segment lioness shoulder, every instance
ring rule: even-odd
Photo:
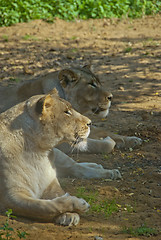
[[[51,149],[61,142],[67,141],[74,146],[86,145],[86,139],[89,134],[90,120],[77,112],[72,108],[70,103],[65,100],[60,98],[55,90],[48,95],[37,95],[32,97],[26,101],[19,104],[0,114],[0,180],[0,206],[3,208],[12,208],[14,213],[21,216],[33,218],[46,221],[55,221],[60,224],[65,225],[76,225],[79,221],[79,216],[77,212],[83,212],[89,209],[89,205],[84,200],[65,194],[60,185],[56,176],[54,161],[51,161],[49,157]]]

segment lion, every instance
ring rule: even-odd
[[[113,95],[103,88],[99,79],[91,70],[89,65],[82,67],[74,67],[54,72],[49,73],[44,76],[35,78],[21,84],[15,87],[5,88],[0,88],[0,113],[7,109],[20,102],[25,100],[30,97],[37,94],[44,94],[50,92],[55,87],[56,87],[61,97],[69,101],[77,111],[88,116],[88,114],[92,114],[102,118],[106,117],[108,115]],[[102,177],[103,166],[92,163],[77,163],[66,154],[72,152],[68,144],[62,144],[54,149],[55,159],[55,164],[59,173],[63,176],[66,176],[86,178]],[[107,137],[101,140],[88,138],[86,152],[89,153],[108,153],[112,151],[115,146],[122,147],[132,147],[141,144],[141,139],[136,137],[130,137],[107,133]],[[93,135],[101,129],[92,128]],[[114,179],[121,176],[115,174],[110,177]]]
[[[50,153],[55,146],[61,142],[67,141],[75,147],[80,148],[86,148],[86,139],[89,135],[91,122],[88,118],[75,111],[67,101],[60,98],[55,89],[52,93],[45,95],[36,95],[0,114],[0,180],[0,202],[2,209],[11,208],[17,215],[49,222],[53,221],[61,225],[69,226],[78,224],[80,218],[78,213],[87,211],[90,205],[83,199],[81,199],[64,192],[59,183],[56,174],[53,152],[51,158]]]

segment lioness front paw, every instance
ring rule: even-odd
[[[117,148],[123,148],[127,149],[129,148],[133,148],[142,144],[142,139],[134,136],[130,136],[132,137],[125,137],[118,141],[117,142]]]
[[[107,179],[115,180],[119,179],[123,178],[122,177],[118,169],[114,169],[112,170],[105,170],[104,169],[105,173],[104,177]]]
[[[130,147],[133,148],[136,146],[138,146],[142,144],[142,139],[134,136],[130,137],[127,137],[126,141],[127,143],[127,147],[130,148]]]
[[[76,213],[65,213],[57,217],[56,222],[55,220],[56,224],[57,224],[65,226],[73,226],[73,225],[75,226],[79,223],[80,219],[79,215]]]
[[[118,169],[114,169],[112,170],[111,171],[111,179],[114,180],[121,179],[122,177]]]
[[[90,206],[85,200],[81,198],[73,197],[74,199],[73,198],[74,202],[73,200],[74,207],[74,211],[83,212],[87,212],[89,210]]]

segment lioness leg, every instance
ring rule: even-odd
[[[127,149],[136,147],[142,144],[142,139],[134,136],[124,136],[111,133],[109,133],[109,135],[116,143],[116,147],[120,149],[122,148]]]
[[[13,209],[14,213],[24,217],[27,217],[45,221],[49,221],[51,222],[56,221],[56,222],[61,224],[62,222],[60,219],[65,215],[63,214],[68,214],[68,218],[65,222],[63,221],[63,225],[67,225],[76,224],[79,222],[79,217],[75,217],[78,215],[74,213],[77,212],[86,212],[89,208],[89,204],[83,199],[78,198],[74,196],[71,196],[68,194],[49,200],[42,199],[38,199],[32,196],[31,195],[28,191],[24,190],[23,192],[21,189],[21,192],[17,192],[13,194],[11,199],[6,198],[7,206],[8,207]],[[69,221],[69,216],[71,212],[71,221]]]
[[[67,226],[77,225],[79,223],[80,219],[79,215],[76,213],[67,212],[65,213],[64,213],[55,218],[55,223],[60,225]],[[52,199],[56,197],[60,197],[60,196],[64,195],[64,192],[61,187],[57,179],[55,179],[47,188],[44,192],[42,196],[43,199]]]
[[[87,138],[87,147],[84,151],[87,153],[93,154],[104,153],[106,154],[111,152],[113,149],[115,145],[115,141],[109,137],[105,137],[107,138],[99,140],[95,139]],[[71,149],[70,145],[68,143],[59,144],[57,148],[67,154],[73,152],[71,153],[76,153],[79,151],[76,149]]]
[[[55,165],[57,170],[58,176],[60,176],[67,177],[67,176],[79,178],[85,178],[89,179],[94,178],[98,178],[115,179],[119,179],[121,178],[121,174],[120,173],[117,169],[111,170],[105,169],[100,165],[93,163],[78,163],[76,162],[71,158],[59,150],[55,148],[54,147],[53,153],[52,151],[49,157],[51,161],[54,161],[55,159]]]
[[[140,138],[133,136],[126,136],[115,134],[105,130],[100,127],[96,127],[92,126],[90,137],[95,138],[95,136],[99,137],[100,138],[104,137],[104,140],[106,139],[105,137],[108,136],[115,141],[117,149],[118,148],[125,148],[123,149],[133,148],[137,146],[141,145],[142,141],[141,138]],[[96,148],[99,144],[99,142],[98,141]],[[97,140],[100,141],[100,145],[102,140]],[[102,152],[104,152],[103,150]]]

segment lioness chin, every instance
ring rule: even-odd
[[[12,208],[14,213],[22,216],[47,221],[53,221],[62,225],[77,225],[80,219],[78,213],[87,211],[90,205],[84,200],[64,193],[57,179],[53,156],[49,158],[50,152],[54,147],[61,142],[67,141],[74,146],[79,147],[79,143],[84,142],[84,146],[89,135],[91,120],[75,111],[68,102],[60,98],[55,90],[47,95],[40,95],[31,97],[30,99],[15,106],[0,115],[0,180],[0,206],[3,208]]]

